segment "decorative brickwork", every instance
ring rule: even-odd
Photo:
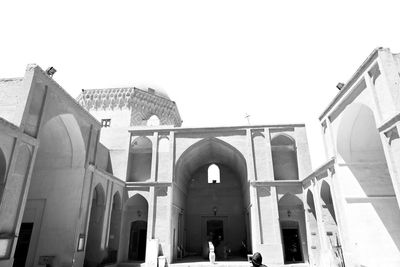
[[[89,111],[92,109],[96,110],[100,109],[107,110],[122,109],[127,108],[131,110],[131,115],[130,126],[142,126],[146,125],[148,119],[153,115],[158,116],[161,125],[169,125],[180,126],[182,122],[179,112],[175,103],[172,101],[164,94],[152,89],[146,91],[133,87],[129,87],[125,88],[95,89],[85,90],[78,96],[77,100],[83,107]]]

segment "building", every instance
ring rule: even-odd
[[[185,128],[176,105],[165,92],[153,89],[121,88],[83,90],[76,101],[37,65],[28,65],[24,78],[0,79],[0,266],[156,266],[165,260],[171,266],[187,266],[208,257],[210,240],[214,245],[217,261],[228,261],[225,266],[248,266],[247,255],[260,251],[267,265],[326,266],[369,266],[400,266],[400,144],[398,130],[400,118],[400,56],[391,53],[388,49],[377,48],[373,52],[344,86],[320,117],[327,156],[326,163],[312,171],[305,128],[303,124],[194,128]]]

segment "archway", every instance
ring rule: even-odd
[[[103,187],[99,183],[93,190],[92,204],[91,207],[87,239],[84,266],[91,267],[98,266],[106,255],[101,245],[103,225],[104,221],[105,201],[105,195]]]
[[[148,203],[146,199],[139,194],[135,194],[126,202],[124,210],[124,229],[125,235],[121,237],[123,242],[121,242],[123,251],[123,260],[129,261],[144,262],[145,260],[147,240],[147,233],[148,211]]]
[[[302,201],[297,197],[291,194],[287,193],[279,200],[278,205],[280,225],[281,229],[282,241],[284,256],[284,260],[285,264],[297,263],[301,263],[305,261],[308,256],[307,251],[306,240],[306,232],[305,221],[304,206]]]
[[[127,177],[127,181],[130,182],[145,181],[149,179],[151,174],[152,154],[152,143],[150,139],[146,137],[142,136],[137,138],[132,141],[130,149],[129,158],[129,165]]]
[[[349,223],[351,236],[359,262],[367,266],[382,265],[389,266],[382,261],[376,262],[377,258],[372,255],[371,251],[380,251],[381,257],[378,258],[390,262],[400,263],[400,221],[400,212],[396,199],[382,144],[375,120],[373,111],[365,104],[353,103],[346,108],[341,117],[336,140],[337,144],[338,160],[340,168],[342,186],[348,215],[346,219]]]
[[[174,234],[174,240],[180,240],[183,231],[183,242],[181,250],[185,252],[184,254],[199,258],[208,258],[208,241],[213,242],[217,260],[227,260],[235,258],[239,259],[244,257],[251,249],[249,245],[251,243],[247,220],[249,203],[249,199],[246,162],[241,153],[229,144],[218,139],[211,138],[202,140],[188,148],[178,160],[176,168],[176,180],[177,188],[183,189],[178,191],[173,205],[181,209],[183,221],[177,220],[173,222]],[[174,251],[178,249],[174,243]],[[182,231],[182,227],[186,230]]]
[[[26,266],[34,265],[38,255],[54,255],[62,262],[71,262],[74,256],[73,251],[67,248],[75,247],[76,238],[73,230],[80,213],[80,209],[82,192],[81,191],[85,173],[86,148],[79,123],[73,114],[58,114],[46,120],[44,116],[43,124],[38,134],[39,144],[34,165],[22,223],[33,224],[31,237],[29,243],[28,255],[26,255]]]
[[[122,207],[121,198],[119,192],[116,192],[113,197],[112,208],[110,222],[110,227],[108,245],[108,262],[113,263],[117,262],[117,257],[119,244],[120,234],[121,223]]]
[[[295,141],[291,138],[285,135],[278,135],[271,140],[271,146],[273,163],[273,167],[275,180],[298,180],[298,171],[297,154],[296,150]]]

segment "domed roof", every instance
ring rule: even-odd
[[[147,91],[149,93],[154,94],[156,95],[167,99],[170,100],[169,96],[168,95],[165,91],[161,89],[157,89],[157,90],[152,88],[148,88]]]

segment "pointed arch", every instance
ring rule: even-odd
[[[328,217],[330,218],[324,218],[326,222],[327,221],[332,221],[337,225],[335,212],[334,208],[332,198],[330,185],[325,181],[322,181],[320,194],[321,198],[323,207],[322,206],[323,209],[328,211],[330,216]],[[323,215],[327,215],[329,214],[325,214]]]
[[[282,243],[284,255],[284,260],[285,264],[294,263],[299,263],[304,262],[308,255],[306,240],[307,240],[306,233],[305,218],[303,201],[298,197],[290,193],[286,193],[284,196],[279,199],[278,204],[279,216],[282,239]]]
[[[121,240],[122,248],[126,248],[122,252],[122,256],[124,260],[133,261],[144,261],[146,252],[147,229],[148,219],[148,203],[145,197],[140,194],[141,193],[136,193],[127,200],[124,206],[124,230],[127,234],[121,236]]]
[[[85,257],[86,262],[91,265],[95,265],[99,264],[102,260],[102,253],[103,249],[101,245],[102,235],[102,230],[103,226],[105,209],[106,199],[105,192],[103,186],[99,183],[93,188],[92,200],[89,223],[87,238]]]
[[[174,180],[180,183],[185,183],[184,178],[188,179],[193,172],[200,166],[212,163],[219,164],[221,163],[225,165],[230,166],[239,174],[243,185],[247,182],[247,166],[245,158],[240,151],[228,143],[216,138],[208,138],[201,140],[187,148],[183,154],[179,158],[176,164]]]
[[[285,134],[280,134],[271,139],[271,143],[272,157],[274,174],[275,180],[298,180],[298,163],[297,158],[296,145],[295,140],[291,137]]]
[[[53,169],[51,168],[74,167],[83,167],[85,163],[86,149],[79,124],[72,114],[61,114],[53,117],[45,123],[40,132],[39,137],[40,143],[36,159],[36,163],[40,168]]]

